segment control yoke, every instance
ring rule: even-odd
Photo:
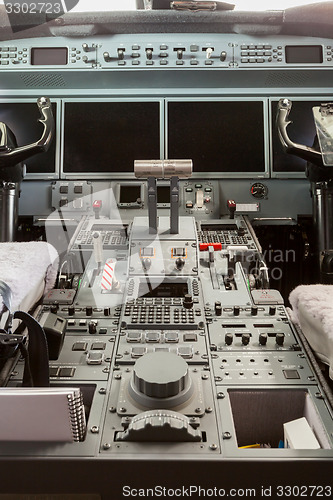
[[[134,165],[134,173],[137,178],[148,178],[148,206],[149,228],[150,234],[157,234],[157,189],[156,178],[170,179],[170,234],[177,234],[179,229],[179,178],[187,178],[191,176],[192,172],[192,160],[135,160]]]
[[[41,97],[36,101],[41,115],[39,122],[43,124],[43,131],[40,139],[34,143],[20,147],[13,147],[12,142],[12,133],[5,123],[0,122],[0,168],[10,168],[27,159],[34,155],[48,150],[52,139],[55,126],[50,99],[46,97]]]
[[[292,154],[312,163],[318,166],[323,166],[322,155],[320,151],[316,151],[314,148],[299,144],[292,141],[289,137],[287,132],[287,128],[290,123],[293,123],[289,120],[289,116],[292,106],[292,102],[288,99],[284,98],[279,100],[278,106],[277,119],[277,125],[279,137],[282,144],[287,153]]]

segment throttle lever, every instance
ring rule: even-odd
[[[301,158],[309,162],[318,166],[323,166],[323,161],[321,152],[317,151],[313,148],[293,142],[288,135],[287,130],[288,125],[293,122],[289,121],[289,116],[292,106],[292,101],[286,98],[279,100],[278,105],[277,118],[277,127],[280,140],[283,146],[287,153],[292,154]]]
[[[41,116],[38,121],[43,124],[43,131],[39,140],[31,144],[20,147],[13,147],[12,133],[5,123],[0,123],[0,130],[1,134],[0,143],[0,168],[4,168],[12,167],[36,154],[47,151],[49,149],[55,126],[50,99],[46,97],[41,97],[37,99],[37,104]]]

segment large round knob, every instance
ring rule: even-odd
[[[133,381],[136,389],[141,393],[147,396],[155,398],[168,398],[177,395],[185,389],[189,378],[188,366],[185,360],[176,354],[168,352],[154,352],[145,355],[137,360],[133,372]]]

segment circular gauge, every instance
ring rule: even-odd
[[[253,197],[254,197],[257,199],[262,199],[266,198],[268,194],[268,190],[267,186],[262,183],[258,182],[252,185],[250,191]]]

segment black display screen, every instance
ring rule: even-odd
[[[322,46],[318,45],[310,46],[298,46],[292,45],[290,46],[286,46],[285,49],[286,63],[323,63],[323,57]]]
[[[168,102],[168,158],[184,159],[189,158],[193,160],[193,172],[242,172],[246,173],[261,172],[265,171],[264,150],[264,130],[263,103],[259,101],[237,101],[233,102],[213,101],[198,101],[194,102]]]
[[[68,49],[64,47],[58,48],[31,48],[31,64],[34,65],[66,65],[68,57]]]
[[[40,113],[36,103],[0,103],[0,121],[5,123],[12,131],[16,137],[17,145],[20,147],[33,143],[40,139],[43,131],[43,125],[38,121],[40,117]],[[33,157],[24,161],[27,167],[27,173],[51,173],[55,172],[55,161],[56,139],[56,134],[54,133],[52,142],[48,151],[43,153],[38,154]],[[56,104],[53,102],[52,107],[54,119],[56,120]]]
[[[239,227],[235,224],[201,224],[201,230],[204,231],[220,231],[237,230],[238,228]]]
[[[158,298],[184,297],[188,292],[188,287],[187,282],[173,282],[165,281],[157,285],[153,282],[141,281],[139,285],[139,290],[138,297],[160,297]]]
[[[169,204],[170,202],[170,186],[157,186],[157,203],[162,204]]]
[[[119,203],[126,204],[133,204],[137,203],[137,199],[141,199],[141,185],[120,185],[120,190]]]
[[[313,117],[312,107],[321,105],[321,101],[298,101],[291,99],[293,104],[289,117],[291,121],[287,129],[288,134],[293,142],[312,147],[316,133],[316,129]],[[273,172],[304,172],[306,165],[306,161],[302,159],[285,152],[282,146],[278,135],[276,123],[277,106],[277,102],[272,102],[271,109],[272,120],[271,124],[272,128],[273,167]]]
[[[160,159],[160,115],[158,102],[71,102],[65,104],[64,135],[64,172],[69,173],[86,172],[105,173],[134,172],[134,160]]]

